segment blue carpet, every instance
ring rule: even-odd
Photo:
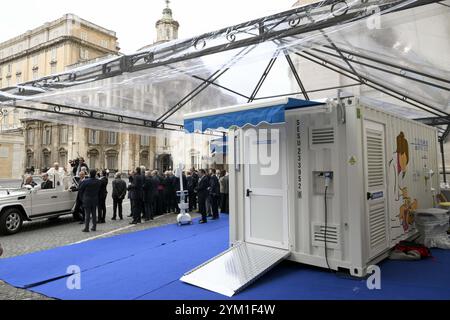
[[[0,260],[0,279],[16,287],[22,288],[67,275],[67,267],[73,265],[79,266],[83,272],[128,258],[146,250],[154,248],[165,244],[182,240],[202,233],[207,230],[213,230],[227,226],[229,222],[226,215],[223,219],[204,225],[195,224],[190,226],[179,227],[175,224],[117,236],[77,244],[10,258]]]
[[[408,300],[427,299],[450,299],[450,284],[448,280],[449,266],[449,252],[434,250],[433,252],[437,260],[448,261],[440,265],[431,260],[412,262],[386,261],[380,264],[381,272],[381,290],[368,290],[366,284],[366,280],[354,279],[329,272],[323,269],[311,267],[288,261],[282,263],[243,291],[234,296],[231,300],[310,300],[314,299],[325,300],[377,300],[386,299],[393,300],[404,299]],[[173,299],[194,300],[205,300],[224,299],[224,296],[201,289],[178,281],[171,283],[157,291],[147,294],[139,299],[146,300]],[[432,276],[425,279],[421,276],[428,272]]]
[[[126,299],[153,300],[164,299],[187,300],[198,299],[202,300],[227,299],[223,296],[183,283],[178,280],[185,272],[223,251],[228,247],[228,218],[225,214],[220,220],[203,225],[188,226],[180,228],[174,225],[89,242],[77,245],[55,249],[15,258],[0,260],[0,279],[22,283],[37,283],[36,279],[51,279],[58,275],[64,275],[69,264],[81,265],[83,271],[81,275],[81,290],[68,290],[66,286],[67,279],[63,278],[33,287],[31,290],[57,299]],[[378,299],[450,299],[450,251],[432,250],[434,258],[413,262],[385,260],[381,265],[381,290],[367,290],[366,280],[352,279],[332,273],[325,270],[287,261],[282,263],[246,289],[232,298],[233,300],[322,299],[328,300],[355,299],[373,300]]]
[[[67,279],[62,279],[32,288],[31,290],[48,296],[66,300],[77,300],[81,299],[94,300],[117,300],[121,299],[129,300],[138,298],[148,293],[155,291],[171,282],[176,282],[186,271],[190,270],[221,252],[227,249],[228,230],[227,226],[223,226],[219,229],[205,231],[201,236],[196,236],[151,249],[122,260],[94,269],[89,270],[81,273],[81,290],[68,290],[66,285]],[[207,223],[211,226],[215,223]]]

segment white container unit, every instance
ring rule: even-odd
[[[362,277],[366,274],[367,267],[380,261],[395,244],[416,234],[413,209],[433,207],[434,197],[438,187],[438,151],[437,130],[420,123],[405,119],[366,104],[356,97],[350,97],[340,100],[329,100],[325,103],[309,102],[296,99],[282,99],[261,103],[225,108],[187,116],[187,122],[202,121],[204,128],[228,128],[230,119],[235,119],[237,125],[229,131],[228,159],[236,161],[229,166],[230,176],[230,247],[257,246],[280,250],[278,261],[286,257],[293,261],[326,268],[348,270],[351,275]],[[234,263],[243,263],[263,273],[272,266],[258,265],[259,256],[241,257],[239,262],[228,259],[221,271],[230,277],[241,279],[242,287],[226,288],[236,292],[254,279],[228,270],[236,270]],[[194,284],[201,267],[185,275],[182,280]],[[220,283],[209,287],[203,283],[199,286],[216,291]],[[222,273],[220,279],[227,279]]]

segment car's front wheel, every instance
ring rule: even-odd
[[[20,231],[21,228],[23,223],[23,219],[20,211],[16,208],[9,208],[11,209],[6,209],[3,213],[0,218],[0,232],[1,234],[10,235],[14,234]]]

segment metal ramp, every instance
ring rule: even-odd
[[[286,250],[247,243],[239,243],[215,257],[185,274],[180,280],[186,283],[193,285],[231,297],[239,291],[243,289],[277,264],[288,257],[290,252]]]

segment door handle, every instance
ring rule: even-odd
[[[59,197],[57,196],[52,196],[51,199],[55,199]]]
[[[250,189],[247,189],[246,192],[246,196],[249,197],[252,192]]]

